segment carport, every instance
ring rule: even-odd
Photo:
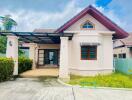
[[[6,57],[11,58],[14,60],[14,73],[12,74],[17,75],[18,75],[18,49],[19,41],[21,42],[28,43],[32,43],[33,45],[36,44],[60,44],[60,60],[59,77],[62,78],[69,78],[68,71],[68,41],[71,40],[72,40],[73,34],[74,33],[51,33],[35,32],[0,32],[0,35],[3,36],[7,36],[7,42]],[[34,60],[33,62],[33,67],[34,65]],[[65,68],[65,72],[64,74],[64,70]]]

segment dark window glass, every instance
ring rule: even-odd
[[[96,57],[96,46],[92,46],[94,47],[90,47],[89,50],[89,55],[90,59],[95,59]]]
[[[84,60],[82,59],[87,60],[95,60],[97,57],[97,46],[82,46],[81,49],[81,59]]]
[[[90,22],[86,22],[82,27],[83,28],[94,28],[94,27]]]
[[[123,58],[126,58],[126,54],[123,54]]]
[[[114,58],[117,58],[117,54],[114,54]]]
[[[88,59],[88,47],[85,47],[85,46],[81,48],[81,55],[82,59]]]
[[[119,58],[126,58],[126,54],[124,52],[123,54],[119,54]]]

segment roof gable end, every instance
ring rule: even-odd
[[[75,16],[70,20],[63,25],[54,32],[59,33],[64,31],[76,22],[81,18],[87,14],[89,14],[102,24],[109,29],[109,30],[114,31],[117,33],[112,36],[116,39],[119,39],[124,38],[128,36],[128,33],[122,29],[114,23],[109,19],[102,14],[102,13],[97,10],[97,9],[90,5],[91,6],[89,6],[80,12],[80,13]]]

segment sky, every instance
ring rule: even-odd
[[[132,0],[0,0],[0,16],[9,15],[18,23],[18,26],[16,27],[16,31],[32,31],[37,28],[57,28],[64,24],[66,22],[86,7],[90,5],[92,5],[95,7],[114,22],[122,28],[128,32],[132,32],[132,10],[131,3],[132,5]]]

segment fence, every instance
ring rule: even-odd
[[[132,74],[132,59],[127,59],[129,58],[126,59],[121,58],[117,59],[114,59],[114,64],[115,70],[126,74]]]

